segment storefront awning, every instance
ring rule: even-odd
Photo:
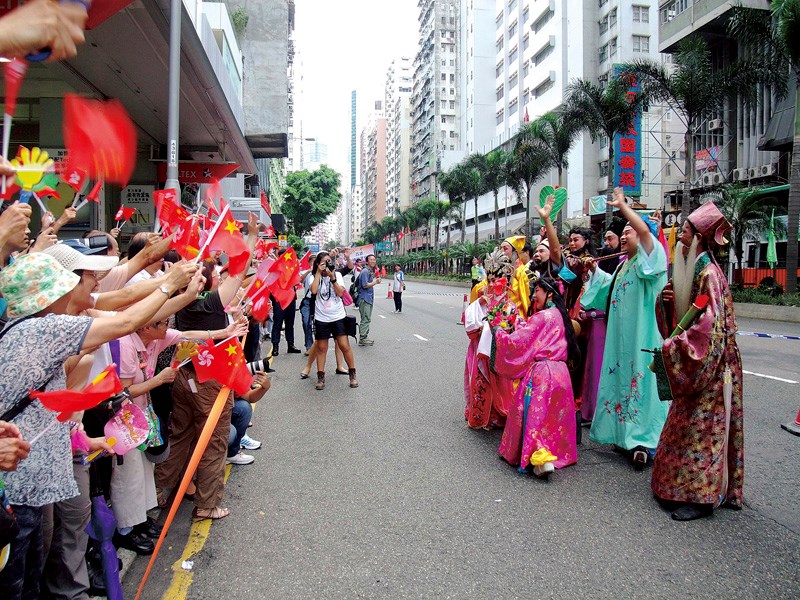
[[[789,89],[786,97],[779,101],[763,135],[758,142],[758,151],[786,151],[791,150],[793,140],[797,93],[796,84],[792,76],[789,85]]]

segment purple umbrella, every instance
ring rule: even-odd
[[[119,565],[115,547],[112,542],[112,538],[117,526],[116,520],[103,495],[92,496],[92,516],[86,530],[89,535],[100,543],[101,554],[103,566],[103,574],[108,600],[124,600],[119,577]]]

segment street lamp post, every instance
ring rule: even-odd
[[[170,0],[169,59],[168,104],[167,164],[165,189],[174,189],[177,196],[179,193],[178,169],[180,80],[181,26],[182,0]]]

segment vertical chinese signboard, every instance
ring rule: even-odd
[[[629,125],[628,129],[623,135],[615,135],[614,144],[615,165],[614,172],[614,187],[622,187],[628,196],[641,196],[641,189],[642,185],[641,178],[642,171],[641,160],[642,143],[641,136],[641,111],[638,111],[634,119]],[[627,93],[629,102],[633,102],[639,92],[640,87],[637,79],[631,75],[630,87]],[[622,65],[615,64],[613,70],[614,77],[618,77],[623,71]]]

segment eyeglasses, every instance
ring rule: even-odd
[[[169,321],[167,320],[162,320],[164,321],[159,321],[152,324],[153,327],[167,326],[169,325]]]

